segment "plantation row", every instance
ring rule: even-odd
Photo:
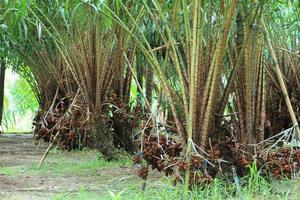
[[[255,160],[260,167],[267,165],[274,177],[292,177],[294,173],[300,169],[299,152],[296,141],[300,135],[297,122],[299,115],[300,34],[299,29],[300,9],[299,1],[248,1],[230,0],[208,1],[202,0],[142,1],[82,1],[78,0],[70,1],[63,0],[51,1],[0,1],[0,19],[1,65],[13,65],[16,71],[26,78],[40,103],[40,110],[34,121],[37,144],[41,139],[68,150],[86,147],[96,147],[109,160],[115,158],[115,149],[121,147],[130,152],[139,152],[133,160],[142,167],[138,174],[146,180],[149,165],[168,174],[174,174],[188,182],[210,182],[216,174],[232,171],[232,167],[236,167],[238,175],[245,175],[246,167]],[[286,143],[292,144],[289,148],[283,147]]]

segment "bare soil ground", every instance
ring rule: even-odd
[[[54,199],[58,196],[63,196],[63,193],[75,193],[82,189],[95,192],[99,197],[108,195],[109,191],[118,192],[127,187],[140,187],[142,182],[135,174],[134,168],[130,166],[128,160],[120,163],[110,163],[97,159],[97,152],[89,151],[58,152],[52,151],[48,156],[43,167],[39,170],[36,169],[38,163],[48,144],[40,144],[39,148],[35,145],[31,135],[0,135],[0,200],[5,199],[14,199],[12,200],[25,199],[31,200],[38,199]]]

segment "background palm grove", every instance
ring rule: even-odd
[[[300,155],[298,139],[300,135],[298,126],[300,98],[300,0],[219,0],[215,1],[203,0],[112,0],[108,1],[104,0],[1,0],[0,5],[0,55],[1,65],[0,82],[4,80],[6,66],[13,66],[14,70],[27,80],[39,104],[39,110],[34,120],[34,131],[36,142],[43,140],[64,149],[81,149],[85,147],[95,147],[109,160],[117,158],[117,149],[122,148],[134,154],[133,161],[139,165],[139,176],[146,180],[150,168],[163,172],[168,176],[173,175],[175,182],[184,182],[187,187],[209,183],[221,174],[232,173],[242,176],[248,173],[248,166],[254,162],[257,167],[265,169],[264,175],[276,178],[293,178],[300,168]],[[3,86],[0,91],[0,99],[3,106]]]

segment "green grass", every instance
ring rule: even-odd
[[[18,131],[11,131],[7,132],[7,131],[2,133],[7,134],[17,134],[21,135],[26,134],[31,134],[34,132],[32,130],[28,130],[20,131],[16,130]]]
[[[285,180],[277,182],[275,186],[261,177],[255,163],[249,167],[250,175],[240,179],[238,183],[234,184],[221,178],[216,178],[214,182],[208,185],[195,187],[190,191],[187,192],[190,194],[190,199],[209,199],[216,200],[229,199],[242,200],[279,199],[289,199],[294,200],[299,199],[299,181],[295,180]],[[97,200],[167,200],[171,199],[174,200],[180,200],[185,199],[184,196],[185,193],[183,185],[179,184],[175,186],[171,185],[170,179],[165,178],[165,179],[149,183],[148,183],[146,191],[141,191],[140,187],[128,184],[118,191],[113,190],[107,190],[106,195],[100,195],[95,192],[86,190],[87,189],[81,188],[77,193],[68,193],[64,192],[59,194],[52,199],[57,200],[69,200],[73,199],[82,200],[86,200],[90,199]],[[278,185],[286,184],[286,187],[276,188]],[[294,186],[298,184],[298,186]]]
[[[24,167],[17,166],[19,167],[10,167],[0,166],[0,173],[4,175],[9,176],[20,174],[23,168]]]
[[[72,195],[73,194],[63,192],[57,195],[52,199],[55,200],[72,200],[74,199],[79,200],[92,199],[96,199],[98,198],[97,195],[84,189],[85,188],[81,188],[76,194]]]
[[[108,190],[106,195],[100,195],[95,192],[89,191],[82,188],[78,192],[74,193],[61,193],[54,197],[53,200],[69,200],[73,199],[80,200],[144,200],[184,200],[184,187],[181,185],[173,186],[167,180],[155,182],[155,185],[143,192],[138,187],[130,186],[130,185],[123,189],[119,191],[115,191],[113,192]],[[238,191],[234,184],[229,184],[219,179],[216,179],[215,182],[210,185],[200,188],[194,188],[193,190],[189,191],[190,195],[190,199],[199,200],[205,199],[220,200],[224,199],[245,200],[259,200],[264,199],[268,200],[279,199],[285,200],[284,199],[298,200],[297,193],[292,194],[287,191],[283,191],[280,193],[274,193],[274,190],[269,186],[262,185],[254,190],[252,190],[249,188],[253,188],[253,186],[249,185],[242,187],[240,191]]]
[[[160,187],[152,189],[148,189],[144,192],[134,188],[130,190],[130,188],[122,190],[118,192],[110,192],[108,191],[106,196],[99,196],[97,193],[88,191],[83,189],[78,192],[74,194],[62,194],[54,198],[56,200],[87,199],[103,200],[101,199],[114,200],[118,199],[127,200],[166,200],[170,199],[175,200],[180,200],[184,199],[184,190],[183,186],[178,186],[174,187],[166,183],[162,183]],[[231,199],[251,200],[254,199],[293,199],[295,200],[299,198],[297,196],[291,197],[292,193],[289,193],[288,191],[276,194],[271,192],[270,188],[261,188],[261,190],[266,189],[266,192],[259,193],[249,192],[248,188],[243,188],[240,192],[234,191],[234,187],[228,186],[228,191],[226,186],[214,185],[214,184],[208,187],[197,189],[190,191],[190,199],[210,199],[214,200]]]
[[[121,156],[116,160],[108,162],[100,155],[99,156],[97,152],[89,150],[83,151],[79,151],[65,152],[53,150],[50,154],[46,159],[44,163],[40,169],[37,169],[38,163],[34,162],[27,166],[18,166],[8,167],[0,165],[0,172],[7,176],[15,176],[19,175],[23,173],[34,175],[52,175],[59,176],[63,174],[75,174],[83,171],[87,171],[92,172],[104,168],[122,166],[127,166],[131,165],[130,156],[125,154]]]
[[[42,167],[38,170],[36,170],[40,173],[45,174],[51,173],[52,174],[60,175],[61,174],[76,173],[84,171],[96,171],[102,168],[110,167],[123,166],[129,166],[130,164],[130,160],[127,156],[121,158],[117,161],[114,161],[108,162],[101,157],[97,157],[92,159],[88,159],[83,161],[79,159],[79,160],[67,158],[60,158],[62,157],[54,158],[56,162],[48,162],[44,163]],[[36,165],[31,166],[35,169]]]
[[[126,155],[121,156],[117,161],[106,162],[96,151],[88,150],[84,151],[60,152],[62,151],[52,150],[41,169],[37,170],[37,163],[33,163],[28,166],[5,167],[0,165],[0,173],[9,176],[17,176],[21,174],[41,177],[43,176],[58,177],[57,181],[62,176],[75,176],[79,182],[81,176],[95,176],[95,179],[90,179],[95,181],[96,191],[91,191],[83,184],[79,190],[74,192],[62,191],[51,199],[56,200],[142,200],[180,200],[185,199],[183,196],[186,192],[181,184],[173,186],[170,179],[166,178],[151,178],[147,184],[146,191],[141,191],[142,180],[135,176],[134,172],[131,173],[133,178],[123,179],[117,171],[121,165],[128,168],[131,166],[130,156]],[[215,200],[224,199],[239,199],[243,200],[270,199],[287,199],[296,200],[300,199],[300,185],[299,180],[266,181],[260,174],[254,162],[249,168],[250,175],[235,182],[225,180],[221,177],[215,179],[213,183],[206,186],[196,187],[189,191],[190,195],[190,199],[211,199]],[[98,175],[102,173],[102,177]]]

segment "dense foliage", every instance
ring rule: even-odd
[[[214,151],[214,146],[226,141],[239,145],[239,151],[249,155],[256,155],[258,146],[253,144],[263,144],[264,149],[279,131],[292,127],[290,132],[279,138],[294,142],[300,134],[297,122],[300,113],[298,113],[300,84],[298,78],[300,71],[299,38],[300,1],[293,0],[287,1],[228,0],[210,1],[204,0],[142,1],[104,1],[57,0],[55,1],[1,1],[0,24],[1,47],[8,52],[6,59],[11,60],[14,54],[23,66],[28,66],[30,71],[23,70],[38,98],[41,110],[36,118],[36,130],[37,140],[43,139],[47,141],[58,142],[61,147],[69,149],[85,146],[95,146],[109,159],[114,158],[114,147],[123,147],[130,152],[136,150],[133,140],[138,138],[141,143],[141,156],[144,156],[145,135],[168,135],[176,142],[181,144],[182,152],[176,156],[184,162],[185,182],[189,182],[192,173],[190,156],[195,154],[205,158],[206,151]],[[155,148],[160,148],[158,140]]]

